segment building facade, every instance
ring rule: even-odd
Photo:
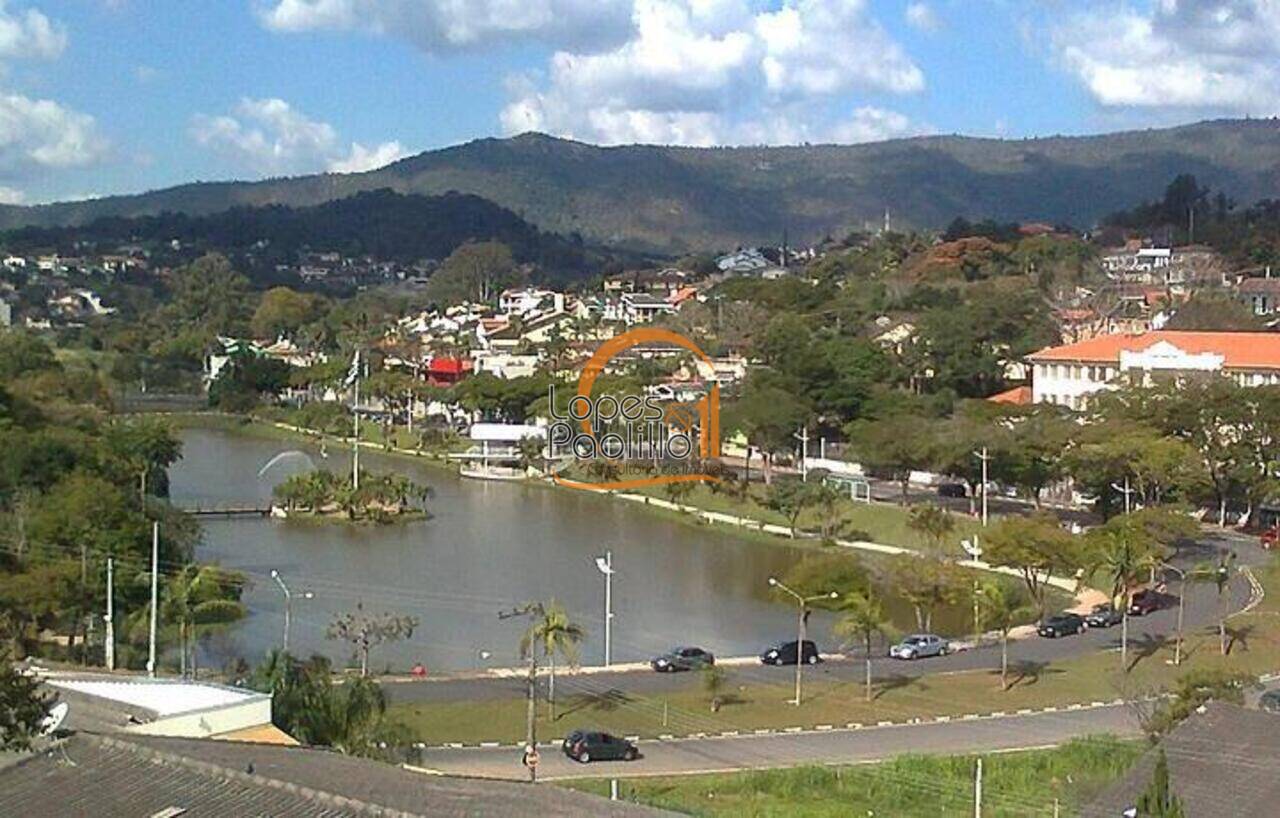
[[[1079,410],[1085,408],[1090,395],[1126,382],[1149,383],[1157,376],[1187,376],[1215,373],[1229,377],[1242,386],[1280,385],[1280,333],[1153,331],[1140,334],[1105,335],[1076,343],[1041,350],[1025,358],[1031,369],[1033,402],[1056,404]]]

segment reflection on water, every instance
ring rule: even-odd
[[[784,572],[800,558],[800,549],[745,542],[719,531],[676,523],[610,498],[540,486],[466,480],[410,460],[369,454],[361,462],[370,469],[395,469],[434,489],[429,520],[384,526],[247,518],[231,520],[206,519],[198,557],[245,571],[252,581],[244,597],[251,613],[246,621],[209,644],[211,662],[221,662],[238,654],[253,662],[282,640],[283,595],[270,579],[270,570],[278,569],[294,594],[290,640],[293,653],[321,652],[342,661],[350,654],[323,635],[332,616],[362,602],[367,610],[414,615],[422,623],[409,641],[376,649],[373,667],[403,670],[418,661],[433,669],[514,664],[521,620],[499,621],[497,612],[530,600],[558,599],[588,630],[581,661],[599,664],[602,655],[603,581],[593,558],[611,549],[615,566],[613,652],[616,661],[644,659],[675,644],[697,643],[720,655],[755,653],[772,641],[795,637],[795,610],[767,599],[767,577]],[[270,500],[272,485],[310,467],[307,454],[281,457],[299,446],[212,429],[184,430],[184,458],[171,469],[171,492],[176,504],[209,507]],[[835,647],[830,636],[831,615],[818,612],[809,627],[821,648]],[[338,470],[350,467],[349,453],[331,447],[321,467]]]

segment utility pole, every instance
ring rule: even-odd
[[[835,599],[839,597],[839,593],[834,591],[827,593],[806,597],[799,594],[771,575],[768,579],[768,584],[783,591],[798,601],[799,613],[797,650],[795,669],[795,699],[789,703],[799,706],[801,701],[802,670],[804,658],[804,647],[809,603],[822,599]]]
[[[806,427],[802,427],[798,433],[793,434],[793,436],[802,443],[801,461],[801,467],[802,481],[807,480],[807,447],[809,436]]]
[[[979,452],[973,454],[981,460],[981,523],[984,528],[988,523],[988,465],[990,458],[988,453],[988,449],[985,445]]]
[[[357,349],[353,363],[354,383],[353,403],[352,407],[353,417],[353,459],[352,472],[353,490],[359,490],[359,438],[360,434],[359,413],[359,395],[361,358],[359,349]]]
[[[978,757],[976,764],[974,799],[974,818],[981,818],[982,812],[982,789],[983,769],[982,758]]]
[[[158,558],[159,524],[156,520],[153,524],[152,550],[151,591],[149,631],[149,649],[147,665],[147,670],[149,678],[156,678],[156,642],[158,615]]]
[[[605,577],[605,608],[604,631],[604,666],[608,668],[611,664],[611,624],[613,617],[611,592],[612,578],[615,572],[612,565],[611,551],[607,551],[603,558],[597,557],[595,561],[596,567]]]
[[[530,644],[528,660],[526,742],[524,762],[528,770],[530,783],[536,783],[537,778],[536,721],[536,690],[537,662],[535,645]],[[521,607],[497,614],[500,620],[518,617],[527,617],[534,619],[545,615],[545,609],[541,603],[529,603]]]
[[[114,671],[115,667],[113,610],[113,558],[108,556],[106,569],[107,573],[107,587],[105,625],[104,660],[108,671]]]

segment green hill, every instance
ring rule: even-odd
[[[1178,127],[1092,136],[1005,140],[938,135],[853,146],[811,145],[788,147],[688,148],[654,146],[598,147],[532,133],[507,139],[484,139],[407,158],[384,168],[360,174],[329,174],[254,182],[195,183],[147,193],[80,202],[0,209],[0,226],[82,224],[102,216],[137,216],[171,211],[205,215],[238,206],[313,205],[384,187],[402,193],[435,194],[453,191],[478,195],[509,209],[543,230],[582,237],[589,242],[674,252],[777,240],[786,229],[795,240],[811,240],[881,221],[888,207],[896,224],[940,227],[955,216],[1071,223],[1086,227],[1106,213],[1158,197],[1172,177],[1183,172],[1243,203],[1280,195],[1280,124],[1275,120],[1220,120]]]

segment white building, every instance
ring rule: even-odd
[[[1280,333],[1153,331],[1148,333],[1106,335],[1063,346],[1047,348],[1025,358],[1031,368],[1033,402],[1058,404],[1075,409],[1083,409],[1089,395],[1129,380],[1148,384],[1157,375],[1171,376],[1216,373],[1230,377],[1242,386],[1280,385]]]

